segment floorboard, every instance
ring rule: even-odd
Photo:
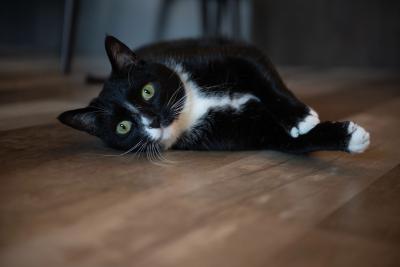
[[[192,266],[393,266],[399,266],[400,220],[399,196],[400,156],[400,80],[390,72],[363,70],[341,70],[283,69],[284,76],[299,97],[321,112],[324,119],[352,119],[371,132],[372,140],[371,148],[362,155],[351,155],[339,152],[320,152],[302,156],[269,151],[219,152],[169,151],[165,155],[171,163],[153,163],[133,155],[118,156],[118,152],[105,147],[95,138],[60,125],[55,119],[58,113],[69,108],[81,106],[98,93],[100,86],[84,86],[80,75],[66,78],[52,72],[44,79],[39,79],[36,74],[9,72],[9,76],[0,74],[0,151],[1,159],[0,182],[0,266]]]

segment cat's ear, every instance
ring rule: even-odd
[[[97,126],[97,115],[96,109],[89,107],[84,108],[71,110],[64,112],[58,116],[58,120],[63,123],[75,129],[82,131],[88,132],[89,134],[96,135],[97,131],[96,132]]]
[[[105,48],[110,62],[112,66],[113,72],[122,72],[127,70],[127,67],[133,64],[137,64],[139,60],[133,51],[123,43],[116,38],[112,36],[106,36],[105,41]]]

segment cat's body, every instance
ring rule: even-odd
[[[153,149],[220,150],[238,150],[269,149],[300,153],[322,150],[340,150],[350,152],[363,152],[369,144],[369,134],[362,128],[351,122],[319,122],[317,113],[301,102],[289,91],[268,59],[256,47],[224,40],[183,40],[156,44],[137,49],[134,53],[113,37],[106,37],[106,49],[113,67],[113,71],[102,92],[87,108],[66,112],[59,117],[61,121],[77,129],[86,131],[99,137],[110,146],[129,151]],[[121,134],[121,127],[130,124],[128,132]]]

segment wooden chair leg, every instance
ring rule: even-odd
[[[72,58],[74,47],[74,42],[76,31],[77,4],[77,0],[66,0],[65,3],[64,17],[61,48],[61,69],[64,74],[69,74],[71,71]]]
[[[166,25],[167,25],[170,14],[171,7],[175,2],[175,0],[162,0],[161,2],[161,6],[159,10],[157,18],[156,27],[155,39],[158,40],[164,38],[165,34]]]
[[[214,36],[221,36],[222,34],[222,20],[223,16],[226,12],[226,0],[221,0],[217,1],[217,2],[215,18],[214,33],[213,31]]]
[[[206,37],[210,35],[210,30],[209,13],[209,9],[208,0],[201,0],[200,2],[201,8],[200,6],[201,18],[202,33],[203,37]]]
[[[231,0],[231,4],[232,16],[231,15],[232,21],[232,33],[234,38],[241,38],[241,21],[240,4],[240,0]]]

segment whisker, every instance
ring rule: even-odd
[[[133,147],[122,153],[118,154],[113,154],[115,155],[109,154],[104,154],[101,156],[112,157],[116,157],[123,156],[130,153],[131,152],[143,142],[143,139],[142,139],[137,143],[133,146]]]
[[[186,101],[181,101],[183,102],[178,103],[175,105],[174,106],[172,109],[176,109],[184,106],[185,102]]]
[[[176,97],[177,96],[179,91],[183,89],[183,84],[181,83],[180,85],[175,91],[169,99],[168,103],[167,101],[166,107],[170,107],[169,106]]]
[[[149,145],[146,149],[146,156],[147,160],[149,160],[152,164],[151,151],[151,143],[150,146]]]
[[[180,103],[179,103],[172,108],[171,108],[175,114],[176,115],[180,114],[180,113],[184,107],[184,106],[187,102],[188,105],[190,105],[190,101],[184,101]]]
[[[232,86],[232,84],[227,82],[224,82],[224,83],[213,85],[205,86],[201,86],[202,88],[207,89],[219,88],[223,89],[221,88],[226,88],[230,86]]]
[[[143,142],[143,139],[141,139],[137,144],[130,149],[125,152],[119,155],[122,156],[128,154],[131,152]]]
[[[141,152],[142,154],[144,147],[145,149],[148,143],[148,141],[145,141],[141,146],[137,152],[136,155],[138,158],[139,159],[141,155]]]
[[[165,164],[165,163],[170,164],[174,164],[177,162],[173,161],[172,161],[164,157],[160,148],[160,145],[157,144],[156,147],[157,156],[160,161],[161,159],[161,162]]]
[[[156,163],[156,159],[154,153],[154,144],[152,143],[150,147],[151,148],[150,153],[151,151],[151,155],[152,163],[155,164]]]
[[[165,162],[164,164],[163,159],[160,155],[158,148],[158,144],[154,143],[151,146],[151,152],[152,164],[154,164],[160,166],[165,166]]]
[[[171,109],[173,109],[177,106],[185,103],[185,101],[187,98],[187,97],[185,94],[184,96],[179,99],[179,100],[174,103],[175,104],[171,106]]]

